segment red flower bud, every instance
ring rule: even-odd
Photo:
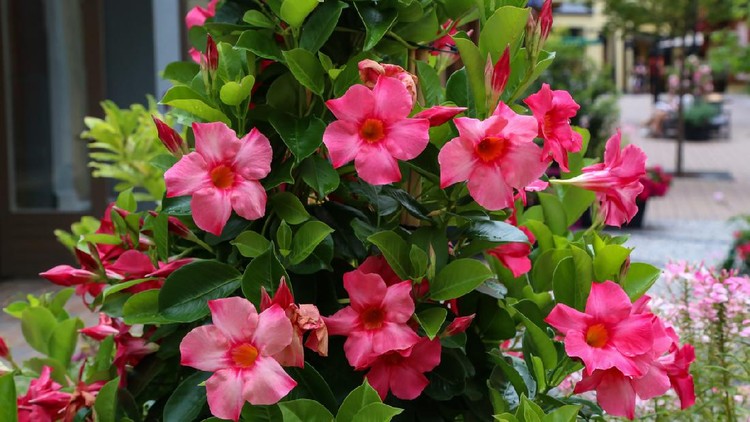
[[[209,72],[213,73],[217,70],[219,57],[218,54],[218,50],[215,42],[211,36],[207,34],[206,57],[206,62]]]
[[[456,317],[449,325],[445,330],[442,336],[453,336],[465,332],[471,324],[476,314],[471,314],[471,315],[460,317]]]
[[[0,358],[8,358],[9,356],[9,349],[7,345],[2,337],[0,337]]]
[[[553,23],[552,8],[552,0],[545,0],[540,12],[541,39],[545,40],[547,39],[551,29]]]
[[[169,151],[171,153],[179,159],[183,154],[187,152],[187,147],[184,141],[176,131],[164,122],[156,117],[152,116],[154,122],[156,126],[159,138],[163,144]]]
[[[510,73],[510,48],[508,44],[500,58],[494,66],[491,81],[491,88],[494,93],[502,93],[508,81]]]

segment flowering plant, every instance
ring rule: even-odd
[[[644,187],[642,192],[638,195],[637,200],[645,201],[651,197],[659,197],[664,196],[668,192],[672,182],[672,176],[664,171],[661,166],[656,166],[646,169],[646,174],[639,180]]]
[[[53,295],[12,304],[7,311],[20,318],[28,344],[44,355],[0,377],[0,420],[238,420],[328,421],[391,420],[577,420],[609,414],[633,417],[631,401],[658,396],[674,386],[686,398],[691,390],[687,360],[676,359],[685,349],[665,324],[647,309],[645,293],[660,275],[657,267],[631,261],[624,238],[598,233],[603,224],[620,225],[634,217],[646,157],[636,145],[621,146],[619,132],[607,141],[603,163],[583,159],[590,135],[568,123],[579,107],[569,93],[546,85],[529,96],[526,90],[555,56],[542,48],[552,25],[550,0],[537,12],[521,1],[408,1],[271,0],[247,4],[229,0],[190,12],[188,24],[197,62],[170,63],[163,75],[175,84],[162,98],[172,117],[188,128],[186,138],[158,119],[154,121],[165,150],[152,163],[164,169],[165,195],[155,210],[137,202],[133,189],[124,189],[100,221],[85,220],[66,235],[79,266],[60,265],[41,274],[51,282],[70,288]],[[599,404],[557,394],[556,387],[570,374],[584,368],[588,377],[580,388],[600,391]],[[74,291],[100,317],[98,324],[85,328],[61,308]],[[592,229],[573,233],[568,229],[594,203],[597,217]],[[552,180],[543,175],[552,161],[558,162],[562,175]],[[613,405],[612,388],[636,391]],[[446,63],[460,60],[464,66],[448,75]],[[79,332],[88,346],[75,355]]]

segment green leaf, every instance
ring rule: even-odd
[[[273,31],[248,30],[243,32],[240,36],[235,45],[235,47],[245,49],[250,51],[257,56],[263,58],[280,62],[284,61],[281,49],[276,42],[268,41],[273,39]]]
[[[16,388],[12,372],[7,374],[0,376],[0,420],[8,422],[18,422],[17,407]]]
[[[332,422],[334,418],[332,414],[321,404],[315,401],[307,399],[299,399],[296,400],[277,403],[282,413],[284,422]]]
[[[630,256],[631,250],[619,245],[607,245],[597,252],[593,260],[594,277],[596,281],[601,282],[607,280],[618,281],[623,265]]]
[[[260,302],[261,287],[265,287],[267,291],[274,292],[278,286],[282,277],[289,281],[289,277],[285,269],[280,262],[274,251],[273,243],[265,252],[252,260],[248,265],[242,277],[242,290],[245,297],[258,306]]]
[[[94,404],[94,413],[98,422],[117,422],[116,418],[117,402],[117,394],[120,378],[118,377],[111,380],[104,385],[97,394],[95,403]]]
[[[336,416],[336,422],[351,422],[355,416],[360,410],[369,405],[375,403],[382,403],[378,394],[365,379],[362,385],[356,388],[349,393],[342,403]]]
[[[135,212],[137,208],[137,203],[133,194],[133,189],[129,188],[119,193],[115,204],[117,207],[129,212]]]
[[[270,241],[256,232],[252,231],[244,231],[232,241],[230,243],[238,248],[240,254],[246,257],[253,258],[258,256],[268,249],[270,245]]]
[[[156,247],[159,260],[166,262],[169,256],[169,216],[164,213],[160,213],[150,221],[153,234],[153,239]]]
[[[333,230],[329,226],[322,222],[318,221],[308,221],[301,226],[295,234],[292,243],[291,253],[289,257],[290,263],[294,265],[300,263],[312,253],[315,249]]]
[[[289,69],[299,83],[321,97],[325,86],[325,72],[320,62],[314,54],[302,48],[295,48],[297,49],[281,51]],[[317,4],[317,0],[314,0]]]
[[[512,225],[501,221],[481,220],[476,220],[471,222],[467,231],[467,235],[474,238],[491,242],[501,243],[514,242],[519,242],[528,243],[528,239],[524,232]]]
[[[521,404],[516,411],[516,416],[520,422],[541,422],[541,418],[545,416],[544,411],[537,404],[530,400],[525,396],[521,396]]]
[[[337,172],[333,167],[330,162],[316,155],[314,155],[304,160],[300,168],[301,176],[304,182],[318,193],[319,198],[323,198],[330,193],[336,190],[339,186],[340,182],[340,178]]]
[[[338,403],[329,385],[316,369],[310,363],[305,363],[304,368],[297,368],[293,367],[287,369],[298,384],[294,391],[299,394],[299,390],[304,390],[306,397],[314,400],[322,404],[330,411],[335,411],[338,407]]]
[[[159,290],[154,289],[137,293],[129,297],[123,305],[122,312],[125,323],[132,325],[137,324],[165,324],[173,322],[160,314],[159,307]]]
[[[467,73],[465,68],[462,68],[452,74],[448,79],[446,86],[446,99],[454,103],[459,106],[464,106],[472,109],[474,105],[474,101],[470,94]]]
[[[427,106],[440,105],[443,101],[443,88],[439,77],[435,69],[427,63],[422,61],[416,61],[419,80],[419,85],[425,100],[425,105]]]
[[[548,227],[542,222],[537,220],[530,219],[523,222],[522,225],[530,230],[536,239],[540,249],[544,251],[551,249],[555,247],[552,233]]]
[[[418,201],[406,191],[402,189],[398,189],[391,186],[383,186],[381,192],[387,196],[396,200],[400,204],[412,215],[423,220],[430,220],[429,211]]]
[[[310,217],[310,215],[296,196],[289,192],[279,192],[270,198],[269,201],[271,208],[280,218],[293,225],[297,225],[307,221]]]
[[[560,261],[557,265],[553,273],[552,281],[555,298],[558,303],[562,303],[579,310],[583,310],[585,306],[588,295],[590,291],[593,278],[593,265],[591,257],[583,250],[575,246],[571,246],[571,256]]]
[[[163,78],[170,81],[180,83],[188,86],[198,73],[200,69],[199,65],[193,62],[172,62],[167,65],[162,74]]]
[[[179,422],[195,420],[200,415],[201,411],[206,404],[206,388],[200,385],[212,375],[211,373],[198,371],[188,377],[180,383],[171,395],[164,406],[163,417],[164,422]]]
[[[50,338],[48,350],[50,358],[57,360],[65,365],[69,364],[76,347],[78,338],[78,330],[83,329],[83,322],[78,318],[72,318],[60,322],[56,326]]]
[[[178,322],[192,322],[204,317],[209,314],[208,301],[225,297],[238,288],[241,275],[234,267],[217,261],[209,260],[204,260],[190,263],[176,270],[168,277],[159,293],[159,311],[168,319]]]
[[[264,14],[257,10],[248,10],[243,16],[243,21],[247,23],[252,26],[260,28],[271,29],[275,28],[275,24]]]
[[[533,345],[532,350],[533,354],[541,358],[545,369],[552,370],[557,364],[557,351],[553,342],[545,332],[540,327],[535,324],[519,310],[519,315],[523,321],[526,328],[526,333],[523,335],[528,335],[530,339],[530,343]]]
[[[409,246],[402,238],[392,231],[383,231],[370,235],[366,240],[378,247],[395,273],[403,280],[408,280],[411,272],[409,253]]]
[[[486,58],[489,52],[494,63],[497,61],[508,44],[515,49],[524,35],[530,9],[505,6],[497,9],[485,24],[480,33],[479,42],[479,50],[482,57]]]
[[[436,11],[437,7],[426,8],[419,20],[398,25],[393,31],[405,40],[420,44],[428,43],[437,38],[440,28]]]
[[[505,360],[500,351],[496,349],[489,352],[490,359],[500,370],[513,387],[519,397],[529,394],[528,388],[524,379],[514,367]]]
[[[409,252],[409,256],[411,265],[412,273],[412,278],[418,280],[422,278],[426,274],[428,267],[429,262],[429,258],[426,252],[416,245],[412,244]]]
[[[281,251],[283,256],[288,255],[291,249],[292,245],[292,233],[291,229],[287,223],[283,219],[277,230],[276,235],[276,241]],[[286,250],[286,253],[283,251]]]
[[[228,125],[231,124],[230,119],[222,112],[207,103],[205,98],[192,89],[186,86],[174,86],[167,91],[161,101],[161,104],[168,105],[185,111],[199,118],[209,122],[221,121]]]
[[[438,273],[430,288],[430,297],[434,300],[447,300],[460,297],[470,292],[487,280],[494,276],[493,272],[483,263],[475,259],[458,259],[450,263]]]
[[[554,195],[542,192],[537,192],[542,208],[545,221],[546,224],[553,234],[562,236],[566,234],[568,228],[567,219],[562,204],[558,198]]]
[[[479,115],[483,116],[486,111],[484,72],[486,56],[482,57],[479,49],[472,40],[467,37],[465,33],[462,33],[454,37],[461,59],[465,66],[468,83],[474,100],[474,104]]]
[[[368,6],[355,2],[354,5],[366,29],[366,37],[362,51],[367,51],[375,47],[382,38],[395,23],[398,16],[396,9],[388,9],[381,7]]]
[[[447,314],[447,310],[442,307],[432,307],[416,314],[417,320],[424,330],[429,339],[431,340],[435,338],[446,318]]]
[[[271,115],[269,120],[273,127],[278,132],[285,144],[295,156],[296,162],[300,162],[313,153],[322,145],[322,139],[326,126],[324,122],[316,117],[305,119],[300,119],[284,113],[276,113]]]
[[[299,28],[310,13],[318,6],[319,2],[318,0],[284,0],[280,9],[280,17],[292,27]]]
[[[402,409],[397,408],[381,403],[372,403],[362,408],[353,418],[351,422],[386,422],[391,420],[395,416],[402,413]]]
[[[46,355],[50,354],[49,343],[51,338],[57,326],[57,321],[54,315],[48,309],[41,307],[30,307],[23,311],[21,318],[21,324],[22,332],[27,343],[37,351]]]
[[[344,8],[348,7],[346,3],[339,1],[327,1],[323,3],[312,13],[307,22],[303,27],[300,39],[300,47],[312,52],[317,52],[326,42],[333,32],[339,20],[341,13]]]
[[[556,409],[543,417],[541,422],[575,422],[577,419],[577,415],[582,406],[579,405],[566,405]]]
[[[636,262],[631,264],[625,277],[621,284],[623,288],[633,302],[644,295],[658,279],[662,271],[650,264]]]

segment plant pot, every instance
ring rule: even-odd
[[[709,140],[711,132],[709,125],[694,125],[687,122],[685,124],[685,139],[690,140]]]

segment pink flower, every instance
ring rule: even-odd
[[[429,53],[436,56],[444,54],[448,54],[458,56],[455,42],[452,36],[458,32],[456,28],[456,23],[449,19],[440,26],[443,31],[447,30],[447,33],[433,42],[432,45],[433,50]]]
[[[425,119],[407,118],[413,107],[413,102],[406,88],[394,78],[380,77],[372,90],[362,85],[354,85],[340,98],[327,101],[327,106],[339,120],[332,122],[326,129],[323,136],[323,141],[328,149],[334,167],[338,168],[354,160],[356,169],[360,177],[369,184],[382,185],[400,181],[401,175],[397,160],[409,160],[418,156],[426,147],[429,141],[429,121]]]
[[[370,255],[356,268],[359,271],[366,274],[376,274],[380,276],[387,286],[391,286],[404,281],[396,274],[383,255]]]
[[[185,23],[188,30],[194,26],[202,26],[208,18],[215,16],[217,4],[219,0],[210,0],[206,9],[200,6],[196,6],[189,11],[188,12],[185,17]],[[191,57],[196,63],[200,63],[201,53],[193,47],[188,51]]]
[[[205,382],[210,412],[220,418],[237,421],[245,401],[255,405],[268,405],[275,404],[295,387],[296,383],[273,357],[291,343],[293,335],[292,326],[283,309],[275,304],[259,315],[252,303],[238,296],[208,301],[214,323],[195,328],[184,337],[180,345],[181,365],[215,373]]]
[[[396,79],[404,85],[411,97],[412,103],[416,101],[417,91],[416,92],[417,77],[404,69],[400,66],[386,63],[379,63],[369,59],[359,61],[358,66],[360,78],[366,87],[374,89],[380,76],[392,77]]]
[[[98,341],[102,341],[107,337],[111,335],[117,335],[121,333],[121,327],[116,328],[114,323],[111,317],[104,313],[99,313],[99,323],[95,326],[89,327],[79,330],[79,332]]]
[[[444,106],[435,106],[424,110],[414,115],[414,118],[427,118],[431,127],[439,126],[445,123],[467,109],[466,107]]]
[[[510,270],[516,278],[531,271],[531,262],[529,255],[531,252],[531,246],[535,241],[533,234],[524,227],[518,227],[526,234],[529,239],[529,243],[519,242],[513,242],[505,243],[487,251],[489,255],[493,256],[499,260],[501,264]]]
[[[555,183],[572,185],[596,192],[597,199],[600,206],[600,213],[608,226],[619,226],[623,223],[631,220],[638,210],[635,200],[644,187],[639,180],[645,173],[646,154],[638,147],[631,144],[620,150],[620,133],[619,131],[607,141],[604,156],[604,163],[597,164],[583,168],[583,174],[567,180],[554,180]]]
[[[42,369],[40,376],[30,382],[27,393],[17,399],[18,417],[19,422],[51,422],[59,419],[63,410],[69,402],[71,398],[71,394],[60,391],[61,385],[51,380],[52,367],[44,365]]]
[[[234,131],[221,122],[215,123],[193,123],[195,138],[196,150],[186,155],[164,174],[168,197],[192,195],[191,206],[196,226],[215,235],[220,235],[233,210],[243,218],[253,221],[265,215],[266,193],[259,181],[269,174],[272,152],[269,140],[255,128],[239,140]]]
[[[651,352],[654,345],[654,336],[652,326],[654,316],[650,314],[631,314],[632,304],[623,289],[618,285],[610,281],[593,284],[586,304],[585,314],[563,304],[557,304],[547,317],[545,321],[560,331],[564,336],[565,349],[569,356],[580,358],[585,365],[586,374],[590,375],[597,369],[606,370],[614,367],[627,376],[644,376],[644,370],[633,357]]]
[[[388,286],[378,274],[366,274],[357,270],[343,274],[344,287],[349,294],[351,304],[325,320],[330,335],[344,335],[348,336],[344,346],[346,356],[350,364],[356,369],[362,369],[379,356],[391,351],[407,349],[417,343],[419,337],[407,324],[414,312],[415,306],[410,294],[411,290],[411,281],[406,281]]]
[[[310,332],[305,346],[317,352],[322,356],[327,356],[328,348],[328,333],[327,328],[316,306],[309,304],[296,305],[291,291],[283,277],[279,286],[272,299],[263,287],[261,291],[261,312],[277,304],[283,310],[290,321],[294,330],[291,343],[273,357],[283,366],[291,366],[304,367],[303,336],[305,332]]]
[[[64,422],[74,421],[77,414],[81,409],[88,408],[92,408],[95,402],[98,393],[107,381],[97,381],[90,384],[87,384],[79,380],[67,406],[64,411]]]
[[[440,363],[441,353],[441,345],[438,339],[430,340],[425,337],[408,349],[391,351],[381,355],[370,364],[370,370],[366,376],[367,380],[378,393],[383,401],[390,390],[398,398],[404,400],[412,400],[418,397],[429,383],[424,373],[432,370]]]
[[[500,103],[492,116],[483,121],[470,118],[458,118],[454,120],[459,132],[459,137],[451,139],[441,150],[438,157],[441,170],[441,189],[459,182],[468,181],[469,194],[481,205],[490,210],[497,210],[513,206],[513,188],[522,189],[536,180],[543,174],[547,166],[542,160],[542,150],[533,142],[537,132],[537,124],[533,117],[517,115],[505,103]]]
[[[672,353],[660,359],[660,363],[664,368],[670,381],[672,387],[677,394],[681,402],[681,408],[685,409],[695,404],[695,395],[693,378],[689,371],[689,367],[695,360],[695,352],[692,345],[687,344],[680,348],[674,347]]]
[[[575,116],[577,111],[580,107],[566,90],[551,90],[549,85],[545,83],[538,92],[527,97],[524,101],[529,107],[539,124],[539,136],[544,139],[543,153],[545,157],[550,156],[559,163],[561,170],[569,172],[567,152],[580,152],[582,145],[582,136],[571,128],[570,119]]]

